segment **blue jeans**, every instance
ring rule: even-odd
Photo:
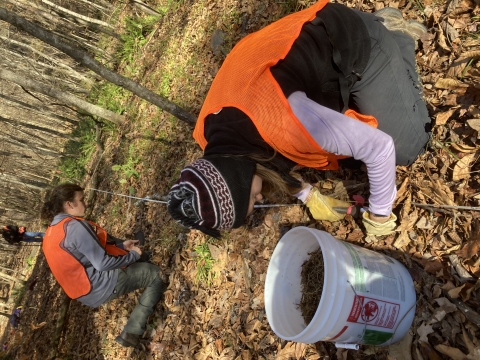
[[[24,232],[22,242],[42,242],[43,240],[44,233],[42,232]]]
[[[138,304],[132,312],[124,329],[127,333],[141,335],[145,332],[148,318],[153,312],[156,305],[160,299],[163,293],[163,283],[160,277],[160,268],[153,264],[145,262],[136,262],[123,269],[119,269],[117,283],[115,287],[114,292],[106,301],[112,300],[120,296],[134,291],[138,289],[145,288],[138,301]]]

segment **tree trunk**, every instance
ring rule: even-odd
[[[64,138],[70,140],[74,139],[68,134],[64,133],[63,133],[53,129],[39,126],[20,121],[16,120],[13,120],[5,118],[0,115],[0,122],[4,122],[8,123],[12,125],[18,129],[21,127],[24,127],[33,130],[41,131],[47,133],[54,135],[57,137]]]
[[[130,0],[132,3],[142,11],[151,16],[157,16],[161,15],[161,14],[143,2],[138,0]]]
[[[18,278],[16,277],[11,276],[7,274],[0,272],[0,277],[4,279],[11,280],[17,282],[19,282],[23,284],[27,282],[26,281]]]
[[[76,0],[84,3],[85,3],[98,9],[102,11],[107,12],[110,10],[100,5],[94,3],[94,2],[86,0]]]
[[[56,89],[27,78],[4,69],[0,69],[0,78],[10,81],[19,85],[32,91],[41,93],[61,101],[67,104],[78,108],[88,113],[110,121],[117,124],[121,124],[125,119],[125,117],[109,110],[104,109],[88,102],[75,96]]]
[[[36,181],[20,178],[11,174],[2,173],[1,175],[0,173],[0,180],[5,181],[7,181],[11,183],[23,185],[32,188],[39,190],[42,190],[49,187],[50,186],[48,183],[44,183]]]
[[[60,340],[64,327],[67,313],[71,300],[65,293],[62,294],[63,298],[61,302],[54,334],[52,340],[50,344],[51,349],[49,359],[56,359],[57,357],[58,347]]]
[[[79,120],[67,118],[67,117],[60,115],[54,113],[50,110],[44,104],[40,107],[26,103],[20,100],[12,98],[2,94],[0,94],[0,98],[5,100],[10,106],[15,106],[19,105],[20,106],[28,111],[31,111],[37,114],[37,115],[46,117],[51,120],[57,122],[64,122],[68,123],[72,125],[77,125],[79,122]],[[12,105],[16,103],[17,105]],[[62,125],[57,125],[60,126]]]
[[[13,158],[32,158],[32,157],[27,155],[15,153],[8,152],[4,151],[0,151],[0,156],[5,156]]]
[[[0,7],[0,19],[5,21],[55,47],[73,58],[85,66],[103,77],[109,81],[130,91],[142,98],[168,112],[183,121],[193,124],[196,122],[195,116],[189,113],[167,99],[157,94],[133,81],[114,72],[108,69],[100,63],[81,51],[64,42],[57,36],[51,32],[5,9]]]
[[[76,18],[84,21],[88,23],[92,23],[107,27],[113,29],[113,26],[103,21],[96,19],[91,18],[77,13],[62,7],[50,1],[46,0],[41,0],[41,2],[50,6],[55,9],[55,10],[72,16]]]
[[[104,50],[89,43],[88,40],[74,34],[73,33],[69,35],[59,33],[59,32],[55,31],[54,33],[58,36],[59,36],[65,39],[73,44],[77,44],[85,49],[91,49],[92,54],[95,54],[110,58],[110,60],[112,59],[110,55]]]
[[[67,74],[72,77],[84,82],[92,85],[93,81],[87,77],[79,73],[71,67],[61,62],[61,59],[56,59],[50,56],[45,54],[38,50],[28,44],[23,43],[7,37],[1,36],[0,35],[0,39],[6,42],[23,48],[36,54],[40,56],[44,59],[49,61],[59,67],[65,69]],[[50,65],[44,65],[48,67]]]
[[[10,271],[17,273],[18,273],[23,276],[24,276],[21,272],[21,271],[16,270],[7,268],[5,267],[0,266],[0,269],[2,269]]]

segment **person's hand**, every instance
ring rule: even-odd
[[[123,242],[123,245],[124,249],[129,251],[139,243],[139,240],[127,240]]]
[[[18,231],[21,235],[22,234],[25,232],[26,228],[24,226],[20,226],[18,229]]]
[[[309,209],[314,219],[319,220],[335,221],[343,219],[345,215],[337,212],[333,210],[334,207],[347,208],[351,205],[349,203],[335,199],[334,198],[322,195],[316,187],[312,187],[304,203]]]
[[[133,251],[137,252],[141,257],[142,254],[142,250],[137,246],[136,246],[139,242],[139,240],[127,240],[123,242],[124,249],[128,251]]]
[[[393,234],[396,226],[397,217],[392,213],[388,219],[387,217],[385,222],[374,221],[379,219],[374,216],[370,217],[370,212],[366,211],[362,214],[363,220],[362,220],[368,235],[375,235],[379,236]]]
[[[141,258],[142,254],[142,250],[139,247],[135,246],[134,246],[128,251],[133,251],[137,252],[140,256]]]

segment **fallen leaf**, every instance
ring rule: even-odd
[[[412,360],[411,350],[413,335],[409,330],[406,335],[398,342],[389,346],[388,348],[389,352],[389,356],[396,360]]]
[[[30,327],[32,330],[36,330],[40,328],[41,328],[47,324],[47,322],[43,322],[39,324],[36,325],[32,322],[30,325]]]
[[[452,179],[454,181],[459,181],[459,180],[468,178],[470,175],[471,162],[473,161],[475,157],[475,153],[470,154],[466,155],[456,163],[453,170]]]
[[[408,195],[407,191],[409,182],[409,177],[407,176],[402,183],[397,192],[395,202],[393,207],[396,207],[404,198],[404,197]]]
[[[462,360],[464,359],[466,355],[462,351],[457,348],[450,347],[442,344],[439,344],[434,347],[436,350],[443,354],[448,356],[453,360]]]
[[[469,153],[476,152],[477,150],[477,148],[473,146],[469,146],[464,144],[451,143],[452,147],[457,150],[464,153]]]
[[[469,352],[469,355],[475,352],[475,346],[474,344],[468,335],[464,327],[462,325],[462,339],[466,346]],[[478,349],[480,349],[479,347]]]
[[[461,282],[470,281],[475,279],[471,276],[471,275],[463,266],[459,260],[457,255],[449,255],[449,259],[452,265],[455,269],[459,277]]]
[[[473,118],[475,119],[470,119],[466,121],[467,123],[470,127],[478,132],[480,132],[480,119]]]
[[[435,84],[435,87],[441,89],[454,90],[458,88],[465,88],[469,86],[470,85],[461,82],[461,81],[449,78],[443,78],[438,80]],[[437,123],[437,121],[436,120],[436,125],[441,125]],[[455,111],[452,111],[452,115],[453,113]]]
[[[400,234],[396,240],[393,245],[395,248],[400,249],[404,247],[409,244],[410,240],[411,241],[408,235],[407,231],[404,230],[400,232]]]
[[[293,342],[288,342],[284,347],[284,348],[280,350],[277,354],[277,358],[284,359],[295,358],[295,343]]]
[[[436,223],[433,223],[428,219],[426,217],[422,217],[416,224],[415,226],[419,229],[433,229],[435,224]]]
[[[296,343],[295,348],[295,356],[297,360],[305,358],[303,356],[303,355],[307,346],[307,344],[301,343]]]
[[[346,349],[341,348],[337,348],[336,353],[336,355],[337,359],[342,360],[347,360],[348,356],[348,350]]]
[[[480,55],[480,50],[471,50],[473,51],[468,51],[463,53],[459,55],[459,60],[460,58],[464,58],[479,57]]]
[[[210,252],[213,259],[218,261],[221,254],[224,250],[214,245],[210,244],[208,244],[208,247]]]
[[[441,261],[442,260],[436,259],[432,261],[424,259],[417,259],[418,262],[423,266],[425,271],[432,274],[435,274],[442,269],[443,269],[443,265]]]
[[[428,360],[441,360],[441,358],[435,350],[431,348],[429,344],[424,342],[420,342],[422,358]]]
[[[445,125],[450,118],[457,109],[455,108],[450,109],[450,110],[437,114],[435,121],[435,125]],[[447,82],[447,79],[443,79],[439,80],[438,80],[435,86],[440,87],[436,85],[439,84],[444,86],[446,86],[442,84],[450,84],[450,82]],[[442,80],[443,82],[440,81]]]
[[[456,252],[458,256],[466,260],[468,260],[478,253],[480,249],[480,222],[477,218],[472,224],[472,233],[466,245],[460,250]]]
[[[455,299],[459,297],[461,295],[459,295],[465,285],[465,284],[458,287],[457,287],[448,291],[448,295],[451,296],[449,297]]]
[[[162,353],[167,345],[166,342],[160,342],[162,343],[154,342],[150,342],[149,347],[151,352],[158,354]]]
[[[428,344],[428,340],[427,335],[428,335],[434,332],[434,331],[431,325],[426,325],[425,322],[417,329],[417,334],[421,336],[420,337],[419,340],[424,342]]]
[[[473,352],[469,353],[468,356],[466,356],[465,360],[478,360],[480,357],[480,347],[476,347]]]

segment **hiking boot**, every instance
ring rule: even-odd
[[[123,330],[120,335],[118,335],[115,339],[116,342],[125,347],[141,348],[140,347],[140,341],[141,335],[132,334],[127,332]]]
[[[383,18],[383,24],[388,30],[393,31],[399,31],[412,37],[416,42],[423,34],[427,32],[427,28],[418,21],[412,20],[407,21],[403,19],[403,15],[401,11],[397,9],[389,7],[387,7],[374,12],[373,14],[378,17]]]
[[[424,25],[417,21],[413,20],[409,20],[407,23],[408,34],[414,38],[414,40],[418,40],[423,34],[427,33],[427,29]]]
[[[384,20],[382,23],[388,30],[393,31],[399,31],[404,32],[406,29],[406,23],[404,19],[403,20],[403,15],[401,11],[397,9],[389,7],[384,8],[379,10],[373,13],[374,15],[383,19]]]

